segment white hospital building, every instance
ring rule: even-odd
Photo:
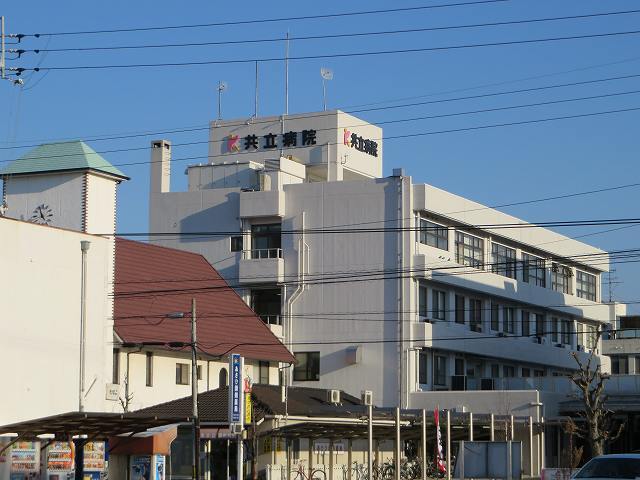
[[[376,405],[409,408],[450,408],[483,413],[554,416],[554,400],[564,396],[568,383],[560,376],[575,367],[574,352],[581,358],[600,346],[595,343],[595,330],[613,320],[622,307],[601,302],[601,274],[609,270],[607,252],[424,183],[416,184],[401,168],[384,178],[382,129],[340,111],[211,123],[209,162],[187,167],[188,191],[170,192],[171,143],[165,139],[152,142],[151,157],[150,230],[156,243],[203,254],[289,347],[299,363],[287,374],[293,384],[342,389],[358,396],[362,390],[372,390]]]

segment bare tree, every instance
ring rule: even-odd
[[[129,412],[130,403],[134,396],[134,394],[129,392],[129,380],[128,375],[125,375],[124,384],[125,388],[125,392],[124,396],[119,396],[118,399],[125,413]]]
[[[571,417],[562,426],[564,433],[567,434],[569,442],[568,449],[563,449],[560,455],[559,469],[556,473],[556,480],[569,480],[582,459],[583,451],[583,446],[577,447],[574,446],[574,438],[578,432],[578,427]]]
[[[578,397],[582,401],[584,408],[579,414],[585,421],[585,425],[575,425],[575,435],[586,440],[592,456],[602,455],[607,445],[619,438],[625,426],[624,422],[615,422],[613,418],[613,412],[605,407],[608,396],[604,393],[605,383],[609,378],[609,374],[603,373],[599,362],[595,361],[595,348],[593,348],[586,361],[581,361],[575,351],[572,355],[578,366],[577,370],[569,376],[572,381],[579,389]],[[597,345],[600,339],[601,332],[597,332],[594,345]]]

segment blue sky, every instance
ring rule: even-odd
[[[637,182],[640,175],[638,121],[640,110],[625,113],[518,126],[389,140],[384,143],[384,175],[401,166],[415,181],[428,183],[489,205],[502,204]],[[314,111],[322,108],[321,66],[333,69],[335,77],[328,85],[328,107],[350,110],[400,98],[430,95],[409,101],[424,101],[640,73],[640,34],[602,38],[421,53],[295,61],[290,64],[290,113]],[[28,78],[23,89],[0,83],[0,147],[42,141],[206,125],[216,114],[216,84],[221,79],[230,85],[223,97],[224,118],[248,117],[254,110],[254,64],[228,64],[203,66],[39,72]],[[21,48],[53,48],[220,41],[296,36],[420,28],[637,9],[639,3],[629,0],[512,0],[499,3],[330,19],[149,32],[26,38]],[[448,0],[426,0],[419,2],[244,2],[237,4],[198,1],[14,2],[2,6],[9,33],[55,32],[244,20],[452,3]],[[640,30],[640,13],[579,20],[366,37],[291,42],[291,56],[428,47]],[[283,57],[283,42],[148,50],[27,54],[13,66],[57,66],[173,62]],[[519,109],[385,125],[385,137],[628,108],[640,107],[640,94],[634,94]],[[631,79],[473,100],[450,102],[358,113],[366,121],[376,122],[640,90],[637,79]],[[506,208],[507,212],[533,222],[605,218],[639,217],[638,187],[610,192]],[[103,154],[133,179],[119,188],[119,232],[147,231],[148,149]],[[260,63],[260,116],[283,113],[283,62]],[[639,226],[584,238],[604,250],[640,248]],[[640,301],[636,284],[640,271],[637,263],[616,264],[615,299]],[[89,142],[97,151],[147,147],[152,137]],[[173,158],[207,155],[206,144],[174,147]],[[207,142],[206,130],[191,133],[165,135],[175,143]],[[184,162],[173,162],[172,189],[185,189]],[[560,229],[562,233],[573,236],[598,232],[612,227]],[[0,160],[13,159],[26,149],[1,150]]]

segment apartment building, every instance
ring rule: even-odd
[[[614,306],[601,301],[601,275],[608,270],[608,254],[602,250],[427,184],[417,184],[400,168],[387,177],[382,176],[383,141],[382,129],[340,111],[211,123],[209,162],[187,167],[188,191],[170,192],[171,142],[162,139],[151,143],[150,231],[177,234],[153,238],[153,242],[203,254],[294,353],[297,363],[285,376],[296,385],[341,389],[357,396],[361,390],[373,390],[376,405],[418,408],[453,408],[484,413],[529,415],[537,418],[555,414],[553,399],[568,391],[556,379],[576,366],[573,354],[585,359],[592,349],[602,353],[595,332],[614,318]]]

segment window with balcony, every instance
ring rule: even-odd
[[[251,253],[250,258],[281,258],[281,224],[257,224],[251,226]]]
[[[559,336],[558,323],[558,319],[555,317],[551,317],[550,321],[549,330],[551,334],[551,340],[555,343],[559,342],[558,341]]]
[[[419,351],[418,364],[418,374],[419,378],[418,380],[420,384],[428,384],[428,351],[424,350]]]
[[[484,265],[484,240],[480,238],[458,231],[456,234],[456,262],[460,264],[470,266],[475,268],[482,269]]]
[[[294,381],[318,381],[320,376],[320,352],[295,352],[294,354],[296,361],[293,374]]]
[[[421,318],[425,319],[428,315],[428,311],[427,300],[428,290],[426,286],[420,285],[419,288],[419,297],[418,314]]]
[[[493,243],[492,246],[492,272],[510,278],[516,278],[516,250],[499,244]]]
[[[478,299],[470,299],[469,302],[470,326],[471,330],[478,332],[482,332],[482,300]]]
[[[491,330],[495,331],[499,331],[500,326],[499,321],[499,304],[495,303],[491,303]]]
[[[515,368],[512,366],[504,365],[503,368],[503,377],[508,378],[515,377]]]
[[[523,281],[541,287],[546,287],[546,276],[545,259],[528,254],[524,253],[522,255],[522,273]]]
[[[545,333],[544,324],[544,315],[542,314],[534,314],[535,318],[535,328],[536,336],[541,337],[543,337]]]
[[[561,329],[562,343],[565,345],[571,345],[572,322],[569,320],[562,320],[561,323]]]
[[[436,290],[432,290],[432,319],[445,320],[446,316],[446,294],[444,291]]]
[[[279,325],[281,324],[281,289],[256,289],[251,291],[251,308],[266,324]]]
[[[531,333],[531,327],[530,323],[531,321],[530,316],[531,318],[530,312],[523,310],[521,312],[521,320],[522,336],[524,337],[528,337]]]
[[[578,297],[588,299],[586,300],[596,301],[596,276],[582,271],[576,271],[576,294]]]
[[[455,322],[461,324],[465,324],[465,297],[462,295],[455,295]]]
[[[525,378],[531,377],[531,372],[530,368],[522,367],[521,371],[521,375],[524,379]]]
[[[612,374],[623,375],[629,373],[628,366],[628,356],[617,355],[615,356],[611,356],[611,368]]]
[[[557,264],[558,263],[552,263],[552,289],[558,292],[569,294],[571,293],[571,278],[573,275],[571,268]]]
[[[434,362],[433,381],[434,385],[442,386],[446,385],[447,361],[447,357],[439,355],[434,355]]]
[[[448,227],[443,226],[421,218],[419,220],[419,241],[424,244],[444,250],[448,250]]]
[[[515,333],[515,307],[503,307],[503,332],[513,334]]]

